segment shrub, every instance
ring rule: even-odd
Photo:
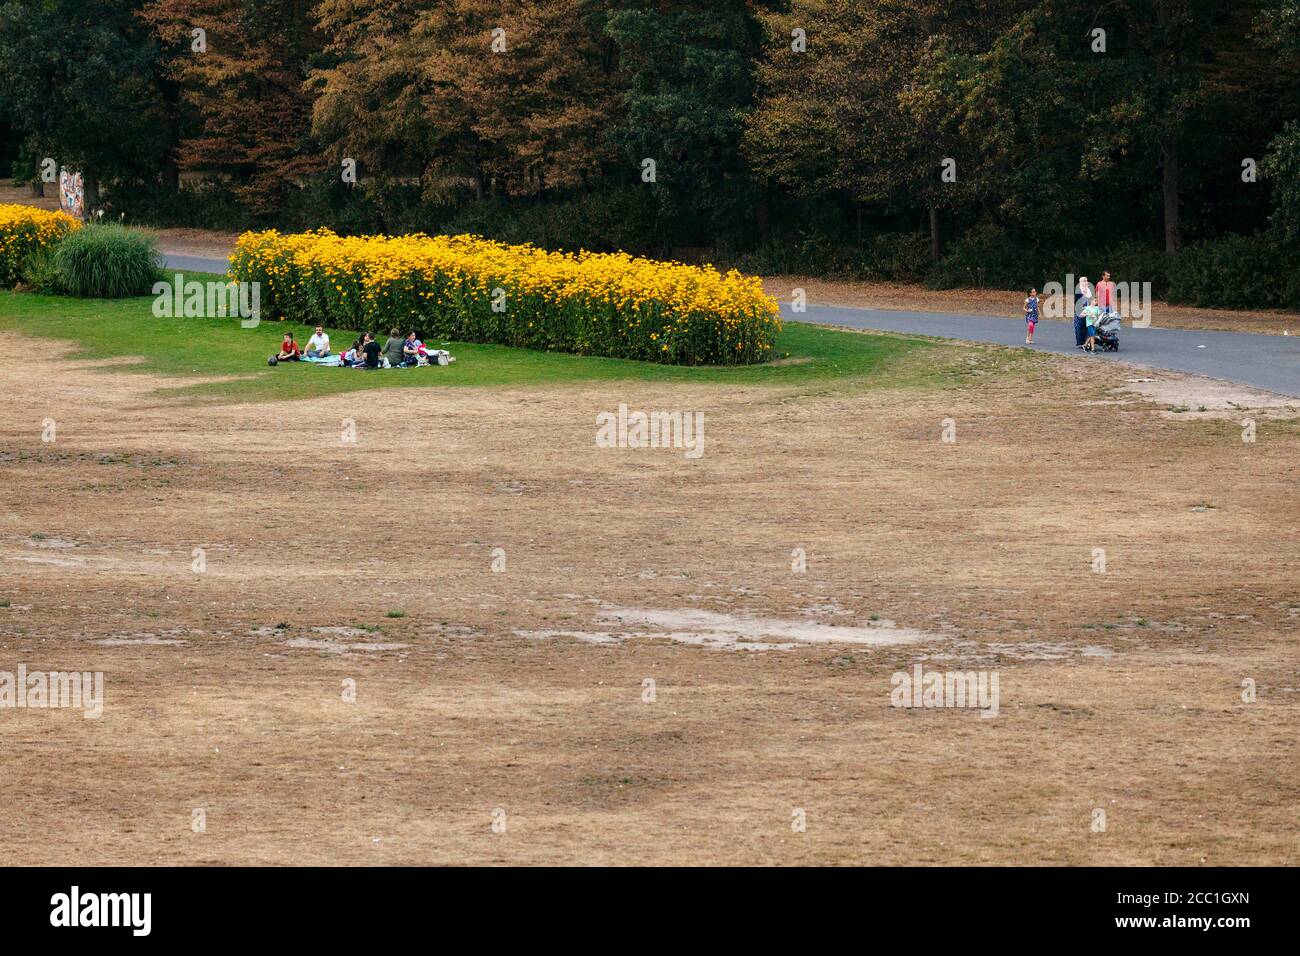
[[[1151,282],[1153,295],[1175,303],[1217,308],[1300,308],[1300,282],[1296,281],[1297,251],[1269,232],[1248,236],[1230,235],[1191,243],[1173,256],[1144,243],[1128,242],[1111,246],[1069,250],[1038,247],[1032,241],[989,230],[976,230],[952,247],[944,259],[931,270],[929,281],[932,287],[953,288],[978,284],[982,273],[982,284],[991,288],[1022,289],[1051,280],[1063,282],[1067,273],[1098,279],[1103,269],[1109,270],[1116,281]]]
[[[1019,289],[1041,284],[1046,280],[1064,281],[1066,272],[1091,275],[1087,266],[1088,259],[1074,260],[1067,251],[1046,249],[1042,245],[1013,236],[991,226],[980,226],[970,230],[958,241],[947,247],[941,260],[931,267],[927,280],[929,287],[942,289],[982,287]],[[1066,265],[1071,262],[1077,263],[1072,268]]]
[[[1273,188],[1273,212],[1270,218],[1283,239],[1288,243],[1300,244],[1300,123],[1289,121],[1269,145],[1269,150],[1261,166],[1262,172]]]
[[[61,212],[53,212],[24,205],[0,205],[0,288],[11,288],[23,275],[24,270],[33,256],[52,249],[59,241],[79,227],[78,221]]]
[[[195,182],[183,182],[177,187],[168,187],[161,184],[133,184],[128,188],[114,188],[105,198],[104,205],[115,221],[119,213],[124,213],[129,221],[161,227],[181,227],[241,231],[253,220],[253,213],[241,204],[229,183],[221,180],[206,180]]]
[[[91,224],[67,236],[53,251],[53,264],[59,274],[59,280],[68,294],[81,297],[116,298],[148,294],[159,273],[157,243],[153,235],[113,224]]]
[[[1230,236],[1198,242],[1185,247],[1170,263],[1169,301],[1197,306],[1237,308],[1269,308],[1287,305],[1288,280],[1295,269],[1294,254],[1267,234],[1253,236]]]
[[[21,276],[23,283],[36,293],[51,295],[61,295],[66,293],[59,271],[54,262],[54,255],[52,249],[41,249],[28,257],[23,267]]]
[[[588,193],[547,198],[528,203],[499,198],[472,202],[460,208],[446,224],[445,231],[453,234],[468,233],[517,244],[528,243],[549,249],[570,251],[587,250],[614,252],[620,250],[646,251],[656,247],[666,248],[678,238],[671,229],[657,222],[653,197],[649,191],[632,187],[593,190]]]
[[[861,277],[869,280],[918,281],[924,277],[931,264],[929,240],[925,235],[913,233],[880,233],[869,238],[860,273]]]
[[[246,233],[239,239],[229,273],[239,282],[259,282],[263,315],[353,330],[399,328],[432,337],[679,364],[747,364],[767,360],[780,323],[776,302],[763,293],[760,280],[733,272],[613,254],[547,252],[529,245],[510,245],[469,236],[340,237],[326,229],[304,234]]]
[[[796,237],[777,237],[749,252],[739,252],[729,249],[720,250],[724,260],[742,270],[765,275],[805,275],[871,281],[918,281],[924,278],[930,265],[928,239],[918,233],[882,232],[869,236],[859,245],[813,232],[809,232]]]

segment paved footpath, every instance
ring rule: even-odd
[[[1300,397],[1300,319],[1292,336],[1278,336],[1253,333],[1158,328],[1158,312],[1151,327],[1134,329],[1126,323],[1120,331],[1120,352],[1089,355],[1075,348],[1072,322],[1041,321],[1036,329],[1033,349],[1076,356],[1083,361],[1120,361],[1161,369],[1193,373],[1231,381],[1286,395]],[[1023,319],[993,316],[877,310],[840,307],[809,306],[804,314],[791,314],[787,305],[781,308],[785,319],[853,328],[877,330],[1024,347],[1025,325]]]
[[[1252,333],[1123,327],[1120,332],[1120,352],[1087,355],[1074,348],[1073,328],[1070,322],[1044,321],[1038,324],[1033,349],[1076,356],[1082,361],[1121,361],[1154,368],[1199,374],[1300,398],[1300,319],[1294,336],[1277,336]],[[1006,317],[926,312],[910,312],[810,305],[804,313],[792,314],[787,305],[781,306],[784,319],[860,329],[869,329],[1024,347],[1024,320]],[[166,268],[224,274],[226,260],[165,254]],[[1158,313],[1152,318],[1158,327]]]

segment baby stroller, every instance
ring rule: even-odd
[[[1119,351],[1119,338],[1118,333],[1121,326],[1121,318],[1117,312],[1106,312],[1098,320],[1095,326],[1096,338],[1095,346],[1098,351],[1115,352]]]

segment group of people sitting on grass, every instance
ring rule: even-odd
[[[398,328],[393,328],[382,348],[372,332],[366,332],[356,339],[350,348],[340,356],[334,357],[331,352],[330,338],[319,324],[308,341],[305,353],[295,340],[292,332],[286,332],[277,355],[272,357],[270,364],[286,361],[303,361],[325,362],[343,367],[364,368],[369,369],[407,367],[431,364],[447,364],[451,357],[445,351],[428,348],[412,330],[404,336]]]

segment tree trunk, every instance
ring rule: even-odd
[[[1162,139],[1161,146],[1163,183],[1165,252],[1170,254],[1178,252],[1181,247],[1179,198],[1179,158],[1175,135],[1171,132],[1166,132]]]
[[[176,192],[179,188],[179,166],[177,160],[175,145],[166,149],[163,159],[162,183],[169,191]],[[170,124],[166,134],[171,138],[175,135],[175,124]]]
[[[30,185],[32,194],[34,198],[44,198],[44,182],[38,175],[36,179],[32,180]]]
[[[179,158],[180,136],[179,113],[181,108],[179,85],[159,75],[158,86],[164,108],[164,146],[162,172],[162,184],[170,191],[177,191],[179,187]]]
[[[766,245],[770,238],[770,201],[768,187],[763,186],[759,194],[755,212],[756,218],[756,225],[759,235],[760,245]]]
[[[162,183],[167,190],[174,192],[179,189],[179,177],[180,173],[178,160],[179,142],[180,137],[178,120],[174,114],[169,114],[165,121],[164,130],[165,142],[163,158]]]
[[[856,227],[857,243],[860,247],[863,242],[863,229],[864,211],[861,204],[855,204],[856,220]]]
[[[94,220],[99,202],[99,183],[90,173],[83,170],[84,217],[88,220]]]
[[[936,263],[940,260],[939,213],[937,206],[932,205],[929,209],[931,251],[932,261]]]

